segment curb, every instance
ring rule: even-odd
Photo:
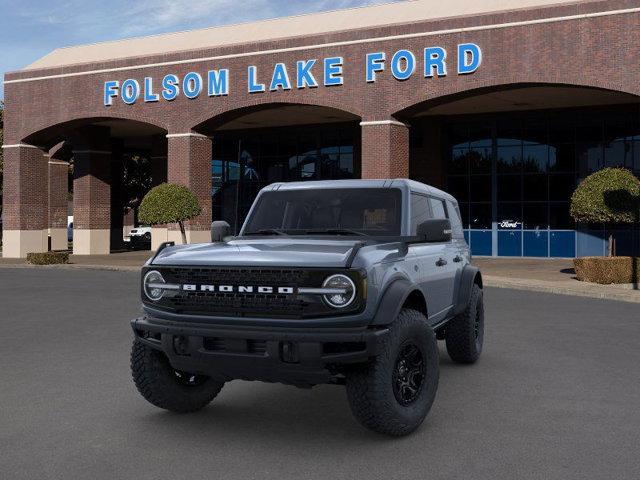
[[[623,291],[618,290],[615,286],[588,284],[584,285],[568,286],[559,285],[553,282],[543,283],[540,281],[535,282],[494,276],[483,276],[483,285],[489,287],[511,289],[574,296],[626,302],[633,303],[640,303],[640,291],[627,290]],[[596,291],[591,291],[582,287],[599,289]],[[616,292],[611,290],[616,288]]]

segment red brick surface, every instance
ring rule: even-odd
[[[202,209],[202,214],[187,224],[186,228],[190,230],[210,230],[212,212],[211,195],[212,182],[211,175],[211,160],[212,144],[211,139],[200,135],[190,135],[168,138],[168,182],[187,186],[196,196]],[[172,229],[178,228],[176,224],[168,227]]]
[[[128,119],[149,123],[169,133],[199,132],[210,135],[215,122],[233,110],[260,105],[291,103],[326,106],[352,113],[364,121],[398,120],[407,122],[416,107],[456,99],[462,96],[516,84],[550,84],[587,86],[640,94],[640,16],[638,12],[466,31],[452,30],[639,7],[637,0],[604,0],[459,18],[437,20],[219,48],[211,48],[152,57],[123,59],[107,62],[8,73],[4,79],[11,80],[191,59],[187,63],[5,84],[5,144],[24,142],[48,148],[78,132],[78,126],[107,118]],[[176,100],[126,105],[118,98],[110,108],[103,105],[102,89],[104,81],[135,78],[142,84],[145,76],[154,77],[157,88],[162,77],[171,72],[182,78],[189,70],[205,74],[211,68],[229,68],[231,77],[229,96],[209,98],[205,92],[191,101],[181,94]],[[39,229],[43,222],[42,192],[46,192],[46,167],[36,150],[5,150],[5,228],[20,226]],[[298,89],[252,94],[247,93],[247,66],[257,65],[262,82],[268,83],[275,62],[285,62],[291,75],[298,59],[344,56],[344,86]],[[192,227],[200,229],[208,228],[211,207],[210,140],[196,137],[176,137],[169,140],[168,179],[194,189],[205,211]],[[404,126],[364,126],[362,133],[362,177],[372,178],[408,176],[408,131]],[[78,228],[107,228],[108,176],[105,164],[82,156],[78,160],[82,174],[76,174],[74,209]],[[397,49],[411,49],[418,59],[416,73],[403,82],[393,79],[388,66],[375,83],[365,82],[365,54],[384,50],[388,60]],[[483,49],[483,65],[471,75],[457,75],[455,65],[457,44],[472,41]],[[421,58],[424,47],[443,46],[448,52],[448,76],[424,79]],[[203,61],[198,58],[310,46],[325,45],[301,50]],[[386,36],[446,31],[450,32],[409,38],[381,39]],[[325,46],[329,43],[371,39],[371,41]],[[319,82],[323,81],[320,68],[314,71]],[[82,136],[76,136],[76,143],[82,142]]]
[[[409,130],[408,126],[388,123],[380,125],[362,125],[362,178],[407,178],[409,174]]]
[[[44,152],[36,148],[18,147],[4,149],[4,189],[3,230],[42,230],[47,228],[48,218],[47,200],[48,192],[48,156],[45,156]]]
[[[55,160],[49,160],[48,167],[49,220],[48,226],[52,228],[67,228],[67,223],[68,182],[68,176],[69,166],[66,162],[62,162]]]

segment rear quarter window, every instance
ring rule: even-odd
[[[447,201],[447,207],[451,224],[452,230],[452,236],[455,238],[463,238],[464,234],[463,227],[461,219],[460,212],[458,205],[450,201]]]
[[[438,219],[446,219],[447,215],[446,208],[443,199],[434,198],[430,198],[431,207],[433,218]]]

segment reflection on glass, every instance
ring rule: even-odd
[[[454,148],[452,151],[452,158],[448,166],[448,172],[452,174],[464,174],[468,173],[468,158],[469,148]]]
[[[522,166],[522,146],[504,146],[502,147],[498,147],[497,156],[497,169],[498,173],[520,173]]]
[[[471,203],[469,209],[470,207],[470,229],[490,229],[492,225],[492,208],[490,203]]]
[[[533,173],[543,173],[547,171],[548,155],[549,149],[548,145],[525,145],[523,148],[523,171]]]
[[[352,178],[356,175],[354,160],[354,151],[355,139],[359,137],[360,131],[357,124],[330,125],[326,128],[310,127],[270,130],[257,130],[249,132],[225,132],[215,137],[213,144],[212,181],[213,220],[223,219],[229,222],[232,226],[241,224],[258,191],[272,182],[327,179]],[[236,197],[241,200],[236,206]],[[237,161],[239,155],[242,168]]]
[[[485,173],[491,173],[491,167],[492,149],[489,147],[474,147],[469,150],[469,160],[471,172],[472,174]]]
[[[632,167],[632,160],[633,156],[632,147],[632,142],[624,141],[616,141],[605,145],[604,152],[605,166],[610,167],[626,167],[624,166]]]

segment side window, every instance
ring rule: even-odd
[[[411,193],[411,235],[416,235],[417,231],[417,226],[424,221],[430,218],[432,218],[429,204],[428,197],[415,193]]]
[[[443,200],[430,197],[431,208],[433,213],[433,218],[438,219],[446,219],[447,217],[445,206]]]
[[[452,236],[455,238],[463,238],[464,236],[463,228],[459,210],[458,206],[447,200],[447,206],[451,223],[452,229]]]

